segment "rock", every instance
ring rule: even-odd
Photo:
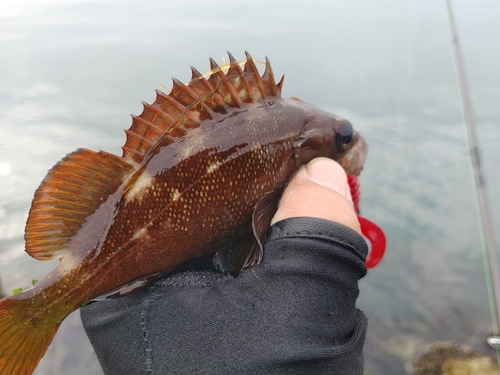
[[[414,375],[499,375],[499,365],[493,358],[472,350],[464,346],[459,345],[452,342],[438,342],[428,346],[422,355],[414,362],[410,373]]]

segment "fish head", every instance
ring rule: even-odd
[[[341,164],[344,169],[348,175],[355,176],[359,176],[362,170],[364,163],[366,159],[368,148],[367,144],[364,138],[355,131],[353,131],[353,139],[350,143],[347,148],[343,153],[339,153],[339,159],[334,159]]]
[[[309,110],[309,114],[300,133],[293,143],[295,164],[297,168],[307,163],[311,160],[317,157],[328,157],[338,162],[344,169],[348,175],[357,176],[360,174],[367,155],[367,144],[363,137],[353,129],[353,127],[349,121],[327,112],[323,111],[311,106]]]

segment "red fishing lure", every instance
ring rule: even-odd
[[[367,268],[373,268],[377,266],[384,256],[387,244],[385,233],[383,231],[378,225],[367,219],[359,215],[360,187],[359,181],[357,177],[348,175],[348,181],[354,205],[358,218],[363,236],[367,238],[371,245],[371,249],[366,260],[366,264]]]

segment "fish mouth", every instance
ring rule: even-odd
[[[366,142],[363,137],[356,133],[357,141],[351,149],[343,156],[339,162],[343,167],[348,175],[357,177],[361,172],[367,155],[368,147]]]

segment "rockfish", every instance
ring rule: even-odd
[[[211,59],[211,70],[203,75],[192,67],[192,81],[185,85],[174,78],[172,90],[168,95],[158,90],[154,104],[145,104],[141,116],[134,116],[121,157],[102,151],[79,149],[67,155],[50,170],[35,193],[25,230],[26,252],[37,260],[59,260],[60,264],[38,283],[23,291],[0,301],[0,375],[30,375],[44,354],[63,319],[90,300],[148,275],[168,273],[187,261],[215,252],[228,254],[234,273],[259,262],[266,233],[282,190],[295,171],[315,157],[328,157],[340,163],[349,175],[360,175],[368,146],[348,121],[295,98],[281,98],[283,78],[276,84],[271,66],[266,58],[264,74],[260,75],[252,57],[247,53],[245,62],[238,62],[229,53],[230,63],[219,66]]]

